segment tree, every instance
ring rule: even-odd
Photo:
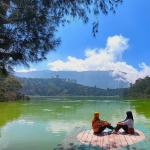
[[[77,81],[78,80],[74,79],[74,83],[77,83]]]
[[[16,92],[20,90],[22,88],[22,84],[18,81],[20,80],[18,80],[14,77],[12,76],[10,76],[6,78],[4,82],[4,85],[8,92],[9,91]]]
[[[45,6],[40,1],[26,0],[24,4],[23,1],[15,0],[9,1],[9,6],[8,4],[6,8],[8,12],[9,10],[10,15],[8,16],[7,17],[7,21],[6,19],[1,17],[0,19],[2,19],[5,23],[0,26],[0,40],[1,38],[0,47],[0,68],[5,74],[6,70],[7,70],[11,71],[13,66],[18,64],[22,65],[22,64],[28,67],[29,67],[29,62],[38,62],[43,60],[47,58],[45,56],[49,51],[53,51],[60,43],[60,38],[55,38],[55,34],[56,30],[55,26],[56,22],[53,23],[52,18],[48,18],[48,10],[49,8]],[[0,8],[4,8],[2,5],[6,6],[5,5],[4,1],[1,1],[1,7]],[[1,12],[6,12],[6,10],[5,9],[1,9],[0,13]]]
[[[56,75],[57,80],[59,77],[59,75]]]
[[[69,81],[71,80],[65,81],[63,80],[65,79],[57,78],[53,79],[47,78],[49,79],[26,78],[18,78],[20,77],[16,78],[22,83],[23,87],[22,91],[26,94],[28,95],[32,95],[49,96],[67,95],[86,96],[93,96],[91,95],[98,96],[113,96],[118,95],[124,90],[122,89],[109,89],[109,90],[97,88],[98,87],[92,87],[86,86],[72,82]],[[30,86],[31,85],[33,86]]]
[[[129,88],[125,89],[124,90],[122,94],[123,97],[132,98],[150,98],[150,77],[146,76],[144,79],[140,79],[140,78],[136,80],[134,84],[131,84]]]
[[[13,76],[9,76],[6,78],[5,78],[1,76],[0,77],[0,82],[1,80],[0,87],[0,102],[3,101],[9,101],[22,99],[23,97],[28,98],[25,95],[20,93],[20,90],[22,87],[21,81],[20,83],[19,80],[18,80]]]
[[[7,74],[7,71],[13,71],[13,66],[18,65],[24,65],[29,67],[29,63],[42,61],[46,58],[46,54],[51,51],[55,51],[58,45],[60,45],[61,39],[55,36],[57,29],[60,25],[64,25],[72,21],[72,19],[81,19],[84,23],[88,23],[90,17],[89,14],[93,14],[95,16],[99,16],[100,12],[104,14],[108,14],[109,10],[115,13],[115,9],[120,2],[121,4],[123,0],[0,0],[0,61],[0,70],[3,74]],[[98,31],[98,19],[92,23],[93,26],[92,31],[94,37]]]

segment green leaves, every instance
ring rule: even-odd
[[[122,94],[123,97],[132,98],[139,98],[137,99],[142,98],[150,98],[150,77],[147,76],[143,79],[140,78],[135,81],[135,84],[130,83],[132,84],[130,84],[130,88],[125,89]]]
[[[61,44],[61,39],[55,37],[56,33],[59,26],[65,26],[65,24],[70,22],[75,19],[81,20],[85,23],[88,23],[92,15],[97,16],[101,14],[99,13],[108,14],[109,11],[114,12],[116,7],[122,0],[116,0],[118,1],[112,0],[0,0],[0,21],[1,19],[0,26],[0,67],[3,67],[5,71],[13,70],[12,68],[17,65],[22,65],[29,66],[29,62],[38,62],[46,59],[46,55],[51,51],[56,51],[57,47]],[[98,32],[99,17],[94,21],[92,25],[93,25],[92,32],[95,37]]]
[[[22,87],[23,87],[21,83],[13,76],[3,77],[0,75],[0,101],[5,101],[16,100],[19,98],[17,97],[21,97],[18,99],[21,99],[23,95],[20,93],[19,92]]]
[[[61,79],[57,74],[55,79],[53,76],[50,80],[50,78],[46,79],[40,78],[19,78],[18,76],[18,80],[23,84],[23,88],[22,90],[25,94],[30,95],[49,96],[67,95],[82,96],[115,96],[120,94],[123,90],[123,88],[117,89],[102,89],[95,87],[97,86],[93,87],[86,86],[79,84],[77,84],[77,80],[75,79]]]

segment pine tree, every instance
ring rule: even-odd
[[[29,63],[42,61],[46,59],[46,55],[50,52],[55,50],[61,44],[61,39],[56,37],[57,28],[61,25],[65,26],[64,25],[71,22],[72,18],[75,19],[81,20],[85,23],[88,23],[90,17],[90,13],[97,17],[101,13],[106,14],[110,11],[115,13],[115,7],[124,0],[116,0],[118,1],[112,0],[0,0],[0,70],[3,74],[7,74],[7,71],[13,71],[13,67],[17,65],[24,65],[29,67]],[[92,31],[94,37],[98,31],[99,18],[98,20],[92,23],[93,26]],[[65,18],[71,18],[69,20]]]

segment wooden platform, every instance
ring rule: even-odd
[[[120,130],[118,134],[111,134],[107,131],[109,130],[104,130],[102,133],[97,135],[93,134],[93,130],[91,128],[83,127],[77,127],[72,130],[68,135],[54,150],[105,150],[107,149],[114,150],[118,149],[123,150],[150,150],[150,132],[147,128],[139,126],[135,128],[135,133],[133,134],[127,134],[122,130]]]

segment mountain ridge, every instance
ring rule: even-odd
[[[14,75],[19,77],[34,78],[63,78],[67,80],[76,80],[77,82],[78,83],[86,86],[90,86],[92,87],[94,86],[105,89],[108,88],[116,88],[125,87],[129,87],[129,82],[120,81],[116,80],[119,78],[123,78],[123,77],[119,75],[115,76],[116,77],[111,76],[111,74],[113,71],[114,70],[106,71],[84,71],[80,72],[74,71],[55,71],[43,70],[45,71],[40,71],[22,72],[15,72],[15,74]]]

